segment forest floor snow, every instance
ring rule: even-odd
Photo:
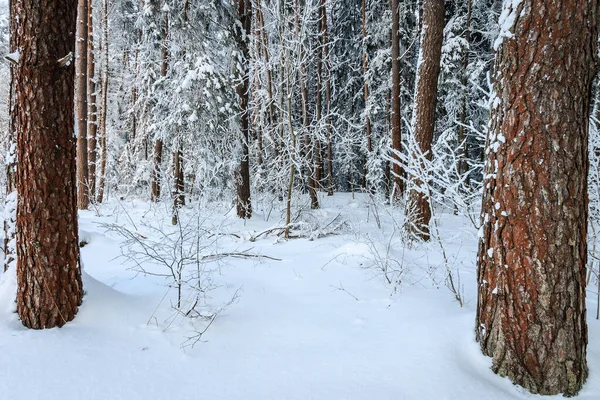
[[[281,225],[280,210],[262,210],[259,203],[252,219],[244,223],[222,207],[186,207],[182,212],[183,225],[195,231],[198,224],[185,225],[190,220],[200,221],[204,234],[190,237],[204,243],[202,254],[244,253],[275,258],[227,258],[201,265],[203,294],[195,309],[205,316],[217,310],[219,314],[200,338],[196,335],[207,327],[209,320],[184,317],[174,311],[177,290],[167,288],[171,279],[154,275],[166,272],[160,263],[143,265],[146,275],[121,253],[132,252],[122,247],[124,238],[108,228],[113,224],[126,226],[142,241],[154,240],[167,246],[178,230],[170,226],[169,207],[140,202],[111,201],[94,211],[80,212],[80,239],[88,242],[83,249],[85,297],[76,319],[62,328],[38,331],[24,329],[14,312],[15,278],[11,271],[0,276],[0,399],[123,400],[147,399],[270,400],[298,399],[349,400],[466,400],[539,399],[491,372],[491,359],[481,355],[473,333],[476,303],[475,264],[477,244],[476,231],[467,219],[443,213],[440,219],[440,238],[464,301],[462,309],[444,284],[445,266],[438,241],[406,247],[398,230],[401,212],[374,204],[365,195],[338,194],[321,198],[324,208],[301,215],[299,229],[312,233],[312,237],[284,240],[273,232],[253,239],[256,234]],[[590,288],[588,306],[590,378],[578,398],[589,400],[600,399],[600,321],[595,319],[596,299]],[[184,313],[195,303],[194,291],[183,288]],[[386,266],[391,285],[382,274]]]

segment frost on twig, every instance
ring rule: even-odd
[[[58,64],[62,67],[66,67],[70,65],[72,61],[73,57],[73,53],[71,52],[69,52],[66,56],[58,60]]]
[[[20,55],[18,51],[6,55],[4,58],[8,61],[14,64],[18,64],[20,57]]]

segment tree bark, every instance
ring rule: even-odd
[[[10,62],[10,79],[8,104],[9,120],[7,140],[8,144],[6,166],[6,191],[7,195],[4,203],[5,209],[4,213],[5,217],[4,222],[4,271],[16,264],[16,211],[17,203],[16,170],[17,165],[16,152],[16,136],[15,129],[17,112],[10,111],[17,107],[15,90],[16,80],[16,66]],[[9,28],[11,32],[16,32],[15,20],[16,8],[16,0],[9,0]],[[11,35],[10,40],[9,49],[11,53],[16,51],[17,47],[16,35]]]
[[[174,183],[172,223],[172,225],[177,225],[179,222],[179,214],[178,212],[179,208],[185,204],[184,178],[182,146],[181,141],[181,135],[178,128],[173,153],[173,172]],[[186,0],[183,8],[183,29],[185,30],[189,29],[188,22],[189,22],[188,18],[189,0]],[[184,46],[182,49],[182,58],[186,57],[187,50]]]
[[[369,69],[368,68],[368,55],[366,42],[367,34],[367,15],[366,11],[367,7],[367,0],[362,0],[362,25],[363,67],[364,96],[365,106],[365,131],[367,142],[367,150],[369,154],[373,151],[372,145],[371,128],[371,121],[369,115],[368,105],[369,99],[369,86],[367,77]]]
[[[461,84],[462,96],[459,116],[458,137],[457,136],[458,146],[457,165],[456,167],[459,177],[468,172],[468,166],[467,162],[468,154],[468,143],[465,126],[467,124],[468,104],[468,96],[469,92],[468,87],[468,76],[469,54],[470,50],[468,46],[463,55],[462,61]],[[467,15],[465,33],[465,41],[469,47],[471,38],[471,30],[470,30],[472,10],[472,0],[467,0]],[[468,175],[464,182],[468,186],[471,184]]]
[[[413,128],[415,143],[418,149],[413,150],[411,155],[415,163],[414,168],[418,168],[422,175],[427,175],[426,164],[420,157],[430,161],[435,123],[435,114],[437,98],[437,89],[440,67],[444,25],[444,0],[423,0],[423,21],[420,43],[420,50],[416,80],[416,91],[413,120]],[[431,208],[429,194],[429,181],[423,181],[421,177],[410,175],[411,182],[407,208],[410,220],[409,227],[413,234],[420,239],[427,241],[430,237],[429,223],[431,218]]]
[[[87,104],[87,63],[88,41],[88,0],[78,0],[77,17],[76,61],[75,63],[76,85],[76,109],[77,149],[77,173],[78,183],[77,200],[78,208],[84,210],[88,209],[89,203],[88,176],[88,151],[87,128],[88,107]]]
[[[74,136],[74,71],[72,63],[61,64],[57,61],[74,52],[77,9],[77,0],[42,0],[35,2],[18,0],[15,17],[21,22],[13,28],[12,34],[16,39],[20,54],[16,75],[16,106],[12,111],[16,124],[18,165],[17,176],[18,201],[17,214],[17,282],[17,313],[26,327],[40,329],[62,326],[75,317],[82,298],[82,285],[79,259],[76,184],[76,142]]]
[[[300,61],[300,74],[299,78],[302,110],[302,118],[304,130],[304,136],[305,154],[307,169],[307,182],[308,190],[311,201],[311,209],[318,209],[319,207],[315,175],[314,156],[314,147],[311,132],[310,122],[308,78],[307,73],[306,62],[304,58],[303,44],[300,42],[299,51],[300,53],[298,57]],[[301,34],[300,17],[300,9],[299,0],[295,0],[294,4],[295,18],[295,30],[298,40],[302,40]]]
[[[334,192],[333,171],[333,145],[331,131],[331,88],[329,47],[328,24],[327,17],[326,0],[321,0],[321,18],[325,65],[325,98],[327,142],[327,147],[326,151],[327,155],[326,159],[327,171],[327,192],[328,196],[333,196]]]
[[[391,0],[392,20],[391,44],[392,52],[392,87],[391,110],[392,140],[392,169],[393,181],[392,198],[396,199],[400,199],[404,193],[403,171],[400,158],[395,152],[402,153],[401,120],[401,82],[400,59],[400,38],[399,31],[400,27],[399,6],[399,0]]]
[[[235,181],[237,192],[237,214],[239,218],[249,219],[252,214],[252,210],[250,196],[250,186],[249,153],[248,144],[250,127],[249,120],[250,113],[249,96],[249,71],[248,64],[250,59],[248,39],[251,32],[252,10],[252,6],[250,0],[236,0],[238,9],[238,19],[242,26],[236,27],[237,34],[236,38],[243,62],[242,71],[239,71],[240,77],[240,82],[237,86],[236,89],[240,104],[241,118],[240,117],[241,129],[241,135],[240,142],[241,148],[240,163],[235,175]]]
[[[88,181],[89,199],[93,201],[96,196],[96,181],[97,141],[97,106],[96,101],[97,97],[96,90],[95,63],[93,27],[93,0],[88,0],[88,30],[87,63],[87,83],[88,105],[88,137],[87,141],[88,149]]]
[[[102,6],[103,8],[103,32],[102,49],[104,53],[104,61],[102,71],[102,101],[99,125],[101,135],[100,142],[100,147],[102,150],[100,164],[100,176],[97,199],[97,203],[102,203],[104,198],[106,170],[107,148],[107,113],[108,101],[107,101],[109,82],[109,50],[108,27],[108,0],[103,0]]]
[[[162,138],[155,139],[153,154],[153,165],[151,187],[151,201],[156,202],[160,200],[161,192],[161,184],[162,174],[161,174],[164,143]],[[166,77],[168,70],[168,43],[167,43],[169,28],[169,20],[168,11],[163,11],[164,15],[163,18],[161,52],[161,66],[160,73],[162,78]]]
[[[482,214],[483,224],[478,256],[478,301],[476,325],[476,337],[484,354],[493,358],[492,370],[535,393],[575,395],[581,388],[588,374],[586,359],[587,336],[585,290],[587,218],[588,131],[592,84],[597,58],[599,0],[524,0],[520,2],[505,1],[503,14],[515,19],[509,32],[504,31],[496,44],[498,51],[496,57],[490,128],[487,146]]]
[[[278,138],[275,132],[275,126],[277,118],[275,108],[275,102],[273,94],[272,73],[272,68],[270,64],[270,59],[268,47],[269,44],[265,28],[264,17],[262,10],[262,0],[256,0],[257,14],[257,22],[259,25],[260,35],[257,40],[261,43],[262,53],[264,57],[264,61],[266,66],[266,77],[268,109],[268,126],[267,133],[273,142],[273,148],[275,160],[279,159],[280,149],[280,138]]]

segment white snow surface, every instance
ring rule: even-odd
[[[209,301],[215,304],[225,301],[241,286],[239,300],[225,309],[193,348],[181,346],[193,330],[192,324],[182,318],[168,326],[174,291],[161,303],[166,290],[164,278],[135,274],[119,256],[121,239],[97,223],[135,223],[141,235],[150,235],[143,222],[161,215],[157,207],[141,202],[121,204],[111,202],[99,208],[100,217],[92,211],[80,213],[80,237],[90,243],[83,248],[85,297],[76,319],[62,328],[39,331],[24,329],[14,311],[16,286],[14,271],[0,275],[0,398],[8,400],[30,399],[91,400],[179,399],[244,400],[374,400],[466,400],[539,399],[490,371],[491,359],[482,356],[474,339],[476,298],[475,267],[477,233],[467,220],[446,213],[441,219],[442,236],[454,269],[459,269],[466,307],[460,308],[442,282],[434,285],[424,272],[432,265],[444,270],[437,245],[433,242],[410,249],[396,248],[390,254],[408,269],[400,289],[397,293],[372,266],[369,242],[363,238],[382,235],[369,212],[368,197],[337,194],[332,198],[321,197],[324,208],[313,213],[318,220],[329,221],[341,213],[352,228],[345,234],[316,239],[281,240],[272,235],[249,242],[250,235],[280,224],[275,220],[265,221],[267,212],[255,211],[254,217],[246,223],[220,210],[211,217],[220,224],[222,232],[237,233],[241,238],[223,234],[221,251],[246,251],[282,259],[282,261],[234,259],[218,267]],[[590,343],[588,349],[590,376],[578,399],[600,399],[600,322],[594,319],[595,303],[590,292],[588,300]],[[392,223],[388,214],[380,209],[384,234]],[[391,215],[402,213],[389,208]]]

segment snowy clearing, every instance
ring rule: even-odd
[[[227,303],[239,288],[238,299],[222,311],[195,346],[186,346],[186,339],[206,326],[206,321],[193,322],[174,313],[175,290],[167,291],[165,278],[135,273],[130,262],[120,256],[123,239],[100,224],[136,224],[138,233],[149,240],[153,231],[144,224],[162,213],[167,228],[169,214],[162,207],[141,202],[108,202],[97,211],[80,212],[80,239],[89,242],[82,250],[86,296],[75,320],[61,329],[34,331],[23,328],[12,307],[16,284],[12,273],[1,275],[0,308],[0,398],[5,399],[298,399],[416,399],[528,399],[537,398],[491,372],[491,360],[481,355],[473,333],[476,304],[475,270],[476,232],[465,219],[448,214],[441,217],[441,236],[454,269],[459,271],[465,307],[461,308],[443,282],[443,264],[436,242],[410,249],[393,248],[388,256],[402,263],[404,271],[401,285],[388,285],[375,264],[374,247],[384,252],[397,211],[379,209],[383,231],[378,230],[367,195],[336,194],[333,198],[321,197],[324,208],[310,214],[320,221],[329,221],[340,215],[347,223],[343,233],[313,240],[302,238],[285,241],[270,233],[250,242],[249,237],[278,225],[273,215],[269,222],[259,209],[247,224],[217,207],[202,225],[218,226],[222,236],[211,248],[223,252],[249,252],[278,259],[232,259],[212,264],[212,289],[206,293],[207,309]],[[595,319],[595,296],[588,292],[589,360],[590,378],[578,398],[588,400],[600,398],[600,322]],[[148,271],[160,271],[158,266],[147,265]],[[192,215],[192,206],[184,211]]]

